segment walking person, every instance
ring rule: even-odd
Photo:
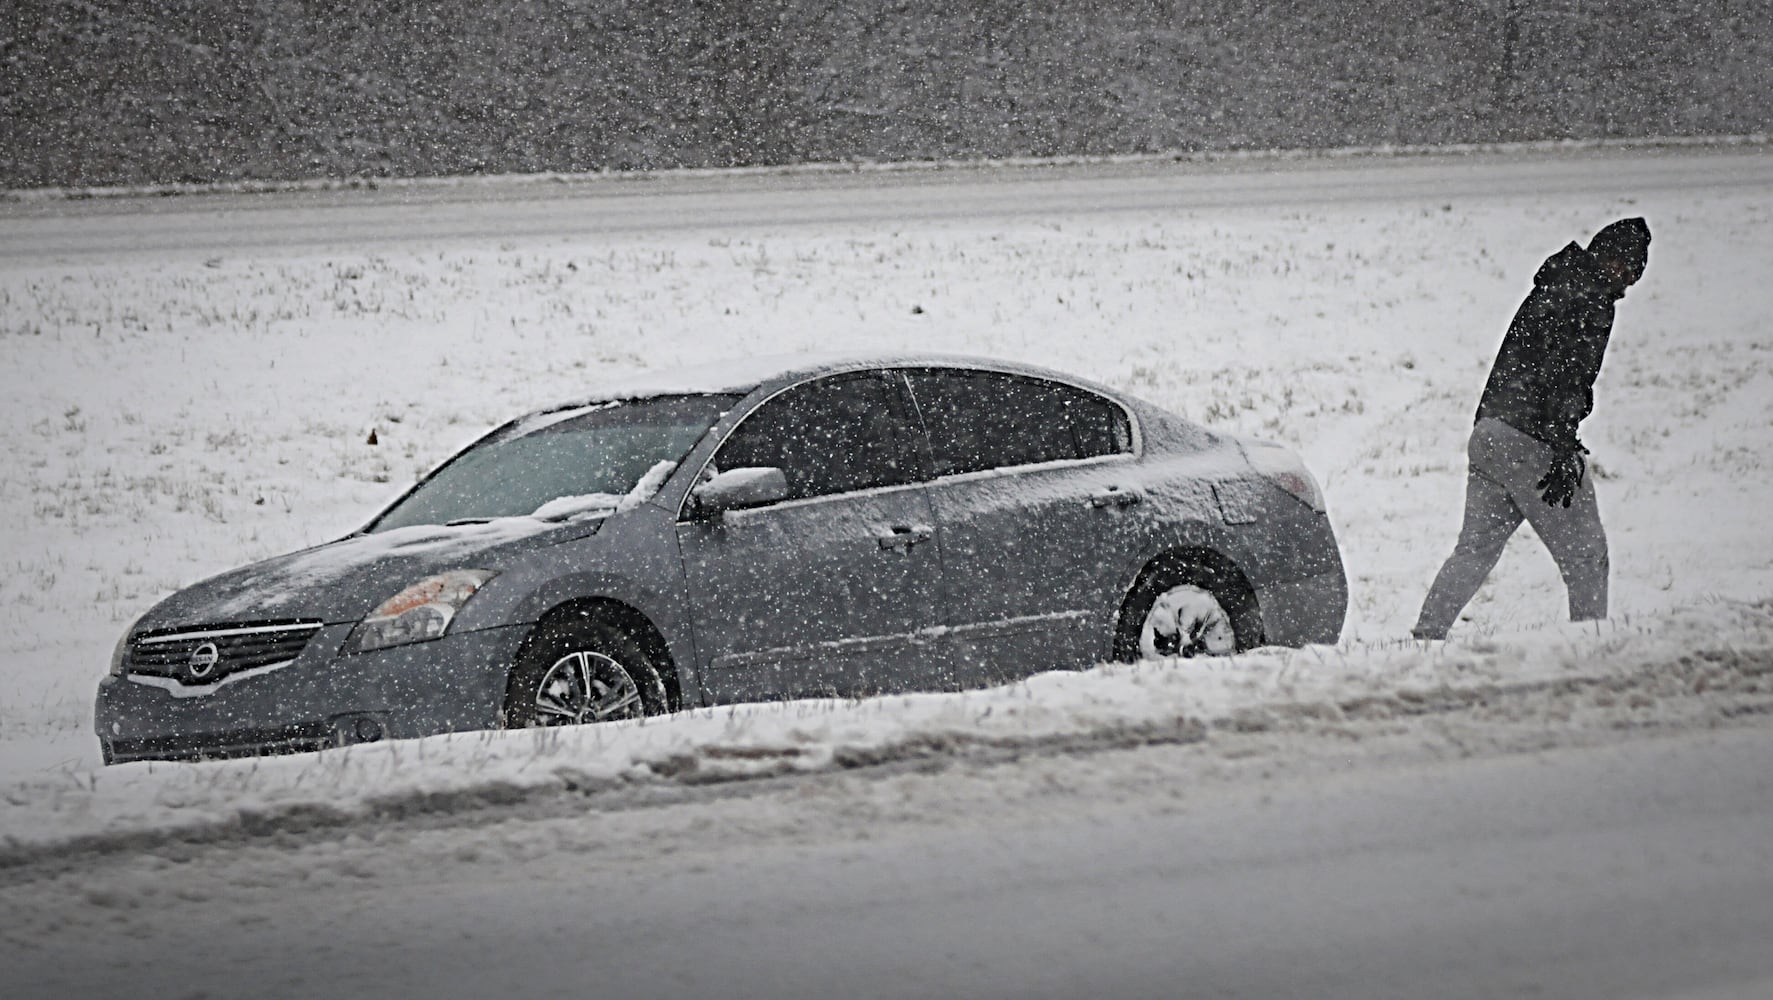
[[[1593,388],[1610,335],[1617,301],[1640,278],[1646,265],[1650,234],[1644,218],[1616,220],[1599,231],[1584,248],[1573,241],[1544,262],[1535,276],[1535,287],[1518,310],[1504,338],[1480,401],[1468,447],[1469,462],[1463,522],[1456,545],[1428,592],[1412,634],[1416,639],[1442,639],[1497,562],[1509,538],[1525,519],[1553,556],[1566,586],[1570,619],[1578,622],[1607,616],[1609,564],[1606,539],[1577,430],[1593,406]]]

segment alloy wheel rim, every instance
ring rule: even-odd
[[[1155,599],[1141,627],[1139,650],[1143,659],[1156,659],[1175,656],[1187,657],[1227,655],[1236,651],[1236,632],[1230,616],[1215,596],[1204,588],[1186,584],[1170,588]]]
[[[536,723],[545,726],[572,725],[606,721],[637,715],[642,700],[638,686],[625,669],[611,657],[597,652],[575,651],[562,656],[543,675],[534,699]]]

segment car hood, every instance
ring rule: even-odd
[[[138,624],[136,630],[288,619],[319,620],[330,624],[356,621],[400,590],[431,574],[459,568],[498,569],[513,553],[596,532],[604,517],[578,517],[566,523],[529,517],[500,518],[488,522],[448,526],[415,526],[353,536],[223,573],[175,593],[148,612]]]

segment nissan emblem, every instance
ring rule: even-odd
[[[218,647],[213,642],[206,642],[193,649],[188,662],[190,676],[194,679],[198,680],[207,679],[221,659]]]

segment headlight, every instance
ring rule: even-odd
[[[343,653],[368,651],[437,638],[443,635],[456,615],[471,596],[496,574],[486,570],[457,570],[428,577],[413,584],[386,600],[362,620],[345,643]]]
[[[109,676],[121,676],[125,671],[126,656],[129,646],[129,638],[139,620],[125,629],[115,647],[110,660],[109,671]]]

